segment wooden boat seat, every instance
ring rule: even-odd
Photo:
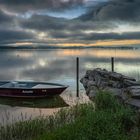
[[[25,84],[20,84],[16,82],[10,82],[8,83],[7,83],[3,85],[0,86],[0,87],[5,88],[16,88],[23,87],[27,87],[27,85]]]
[[[32,87],[33,89],[40,88],[57,88],[61,86],[58,86],[54,85],[56,86],[52,85],[42,84],[38,84]]]
[[[0,87],[7,88],[13,87],[15,86],[11,83],[7,83],[5,84],[0,86]]]

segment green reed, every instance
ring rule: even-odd
[[[41,116],[33,120],[31,119],[27,121],[21,122],[16,123],[12,125],[2,126],[0,128],[0,139],[5,140],[138,140],[139,134],[139,129],[137,111],[134,110],[127,106],[120,104],[118,100],[110,94],[106,92],[101,92],[94,98],[95,106],[91,103],[82,105],[77,105],[73,107],[65,109],[62,109],[57,113],[51,116],[45,117]]]

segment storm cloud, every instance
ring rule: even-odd
[[[50,35],[55,38],[68,38],[72,40],[76,40],[77,39],[81,41],[83,40],[85,41],[89,41],[104,40],[121,40],[136,39],[140,39],[140,32],[126,32],[121,34],[117,33],[109,32],[111,33],[86,33],[86,34],[83,32],[70,32],[68,33],[64,31],[60,31],[62,32],[51,32]]]
[[[52,17],[44,15],[33,15],[32,17],[26,20],[26,19],[21,21],[21,26],[24,28],[39,30],[44,30],[42,31],[47,30],[55,29],[54,30],[60,29],[60,30],[64,29],[67,25],[67,22],[69,22],[65,19]]]
[[[12,16],[5,14],[0,8],[0,24],[11,22],[12,22],[13,18]]]
[[[82,36],[84,37],[80,39],[89,40],[106,40],[111,39],[116,40],[131,39],[140,39],[140,32],[126,32],[121,34],[117,33],[92,33],[86,36]]]
[[[8,10],[19,12],[25,12],[29,10],[39,10],[46,9],[59,11],[60,10],[64,10],[68,8],[70,8],[74,6],[81,5],[83,5],[84,1],[85,0],[0,0],[1,7],[6,8]]]
[[[130,22],[139,22],[140,20],[140,14],[139,16],[140,10],[140,1],[138,0],[111,0],[106,3],[98,5],[96,8],[92,9],[90,9],[90,11],[84,15],[83,15],[79,18],[82,20],[91,20],[95,21],[93,20],[100,21],[98,20],[105,21],[109,21],[107,20],[115,21],[119,20],[117,21]]]
[[[86,4],[86,0],[26,0],[22,1],[18,0],[10,1],[12,0],[0,0],[0,38],[1,44],[6,43],[26,42],[41,43],[54,43],[52,42],[59,43],[67,43],[72,42],[70,43],[76,42],[80,43],[86,42],[86,43],[98,40],[113,40],[136,39],[140,39],[140,24],[139,26],[140,18],[140,0],[107,0],[105,1],[99,0],[98,4],[87,7],[87,12],[79,17],[71,19],[67,19],[62,16],[58,17],[56,13],[64,14],[65,12],[69,10],[68,16],[70,16],[71,8],[78,9],[78,7],[81,7]],[[51,11],[53,16],[52,16],[47,13]]]
[[[95,22],[97,21],[93,22],[91,21],[81,22],[81,20],[76,19],[72,20],[68,20],[63,18],[57,18],[48,16],[40,15],[33,15],[32,17],[26,20],[22,20],[20,24],[23,28],[39,30],[40,31],[57,30],[57,31],[60,30],[60,31],[65,30],[70,31],[81,30],[79,31],[84,30],[82,31],[89,30],[101,30],[109,28],[109,29],[114,28],[117,26],[115,25],[111,22],[107,23],[109,22],[102,23],[104,22]]]
[[[4,30],[0,30],[0,41],[1,43],[8,42],[6,43],[17,42],[22,40],[26,40],[24,41],[29,40],[31,39],[31,41],[34,37],[34,34],[24,31],[20,31],[10,30],[6,30],[2,29]]]

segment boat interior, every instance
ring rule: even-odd
[[[36,82],[21,82],[13,81],[11,82],[0,82],[0,88],[29,88],[27,89],[31,88],[29,89],[33,88],[31,89],[45,88],[57,88],[61,86],[62,86],[62,85],[51,83]]]

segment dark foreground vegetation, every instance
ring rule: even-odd
[[[122,104],[115,98],[111,94],[104,92],[100,92],[94,100],[95,104],[90,104],[78,105],[70,109],[64,109],[59,112],[53,116],[45,118],[41,117],[34,120],[24,122],[20,122],[13,125],[2,127],[0,129],[0,139],[3,140],[140,140],[139,133],[140,135],[140,127],[139,116],[138,112],[131,108]]]

